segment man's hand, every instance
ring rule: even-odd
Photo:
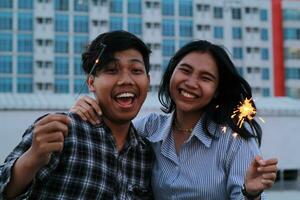
[[[278,160],[274,158],[268,160],[264,160],[259,156],[257,156],[252,162],[248,169],[246,173],[245,182],[245,187],[248,193],[253,194],[257,194],[261,191],[265,189],[271,188],[275,181],[276,177]]]
[[[80,98],[70,110],[70,112],[72,112],[78,114],[84,121],[88,121],[94,125],[98,124],[100,123],[99,116],[103,115],[102,114],[102,112],[99,106],[96,101],[92,98],[88,96],[84,96]]]
[[[38,167],[42,167],[49,163],[51,157],[51,153],[56,152],[60,152],[63,150],[64,140],[68,133],[68,125],[70,122],[68,116],[59,114],[50,114],[43,118],[34,125],[32,145],[28,151],[28,155],[30,155],[31,160],[32,164]]]

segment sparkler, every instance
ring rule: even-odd
[[[256,113],[256,109],[252,106],[252,98],[248,99],[246,98],[244,101],[240,102],[240,104],[235,111],[234,111],[232,116],[230,117],[233,118],[236,116],[238,116],[238,120],[239,119],[237,124],[241,129],[243,122],[244,124],[245,119],[252,120],[254,117]]]
[[[95,62],[92,68],[87,77],[87,78],[92,74],[95,69],[97,65],[98,63],[99,65],[100,59],[106,47],[106,45],[101,43],[99,48],[100,50],[96,60],[95,61]],[[84,81],[81,86],[77,97],[74,99],[77,100],[81,93],[86,82]]]

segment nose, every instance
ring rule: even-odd
[[[193,76],[189,76],[187,80],[185,81],[185,85],[190,88],[194,88],[192,89],[197,88],[199,87],[198,82],[198,81],[197,77]]]
[[[131,75],[129,70],[122,70],[118,79],[117,85],[118,84],[119,85],[130,85],[134,83],[132,76],[133,75]]]

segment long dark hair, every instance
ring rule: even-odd
[[[203,40],[194,41],[187,44],[177,51],[170,61],[161,81],[158,96],[159,100],[162,105],[162,111],[169,114],[175,110],[176,106],[171,97],[169,88],[171,77],[177,65],[181,60],[185,56],[189,53],[196,51],[210,54],[214,59],[217,65],[220,79],[217,90],[217,94],[205,108],[204,120],[203,126],[206,134],[213,138],[214,134],[209,132],[208,126],[211,121],[221,125],[229,126],[233,131],[238,133],[242,138],[247,139],[253,137],[257,139],[259,146],[261,143],[262,131],[260,125],[254,120],[245,120],[245,122],[240,128],[238,125],[238,116],[232,117],[233,112],[236,108],[245,98],[250,99],[252,98],[251,88],[247,81],[239,74],[230,58],[226,52],[222,47]],[[252,106],[256,109],[254,102],[252,102]]]

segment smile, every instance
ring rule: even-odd
[[[122,92],[124,93],[120,93],[115,96],[115,99],[118,104],[123,108],[129,108],[133,106],[134,101],[136,97],[136,95],[130,92]]]
[[[194,94],[188,92],[182,89],[181,88],[180,93],[181,95],[187,98],[194,99],[198,97],[199,96],[197,96]]]

